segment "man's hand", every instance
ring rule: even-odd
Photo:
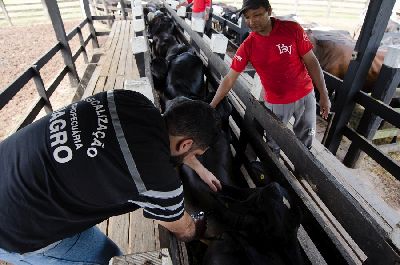
[[[331,103],[328,97],[326,96],[322,96],[321,94],[320,103],[319,101],[320,107],[320,115],[325,119],[327,119],[330,111],[331,105]]]
[[[207,169],[202,165],[195,155],[189,155],[185,157],[183,162],[188,166],[194,170],[200,177],[210,188],[212,191],[216,192],[222,188],[220,181]]]
[[[222,187],[220,181],[214,176],[215,175],[205,168],[204,167],[204,172],[201,174],[199,174],[200,177],[210,188],[212,190],[215,192],[222,189]]]
[[[185,211],[183,216],[178,220],[170,222],[160,221],[158,221],[159,224],[163,226],[171,232],[180,240],[186,242],[188,242],[192,240],[196,237],[196,225],[192,217]]]

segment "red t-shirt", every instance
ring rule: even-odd
[[[252,31],[241,45],[234,56],[231,67],[234,71],[242,72],[250,61],[259,75],[265,91],[265,100],[270,103],[275,104],[286,104],[294,102],[305,96],[312,91],[313,87],[312,81],[303,62],[301,57],[311,50],[313,46],[303,29],[298,23],[290,21],[282,21],[271,17],[274,23],[272,30],[268,36],[264,36]]]
[[[188,2],[189,4],[193,2],[192,11],[192,12],[197,13],[204,12],[206,8],[211,6],[211,0],[188,0]]]

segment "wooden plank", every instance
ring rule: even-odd
[[[399,135],[399,129],[395,128],[388,128],[386,129],[382,129],[377,131],[374,136],[373,139],[380,139],[390,137],[394,137]]]
[[[130,222],[129,235],[129,253],[138,253],[151,251],[158,250],[159,246],[159,232],[157,226],[153,220],[147,219],[143,217],[143,210],[139,209],[131,213]]]
[[[371,144],[369,140],[364,137],[351,128],[345,126],[343,134],[352,141],[363,151],[369,156],[376,161],[379,161],[380,165],[397,179],[400,180],[400,163],[394,159],[380,151],[375,145]]]
[[[126,28],[125,28],[123,44],[119,62],[118,64],[117,75],[124,75],[126,71],[126,65],[127,55],[129,48],[129,42],[131,27],[132,29],[131,23],[132,22],[128,21],[126,23]]]
[[[121,32],[119,36],[117,45],[113,54],[113,56],[111,62],[111,66],[108,72],[108,78],[106,84],[104,88],[105,91],[109,90],[114,89],[115,82],[117,77],[117,70],[119,62],[121,57],[122,49],[124,42],[127,28],[129,33],[129,30],[126,21],[122,21]]]
[[[124,88],[124,84],[125,78],[124,76],[117,76],[115,82],[114,87],[111,89],[122,89]]]
[[[112,43],[112,41],[117,31],[116,30],[117,24],[119,23],[114,23],[112,26],[109,36],[106,42],[103,46],[103,47],[105,50],[109,49]]]
[[[97,226],[100,230],[102,232],[106,235],[107,235],[108,225],[108,220],[109,219],[105,220],[102,222],[98,224],[97,225]]]
[[[112,265],[144,265],[148,264],[155,265],[168,265],[173,264],[168,250],[167,248],[166,248],[155,251],[147,252],[130,255],[121,256],[117,257],[113,257],[109,264]]]
[[[120,34],[122,34],[121,31],[122,24],[121,21],[117,21],[116,23],[115,21],[116,27],[116,32],[113,38],[112,43],[109,49],[107,51],[106,49],[107,56],[102,66],[102,70],[100,76],[106,76],[110,73],[109,72],[111,66],[111,62],[113,58],[118,42]]]
[[[82,99],[83,99],[92,95],[94,90],[95,90],[96,85],[99,77],[101,68],[100,67],[96,67],[90,80],[86,88],[82,97]]]
[[[96,84],[95,88],[93,92],[93,95],[104,91],[104,86],[106,81],[106,77],[102,76],[99,76],[99,77]]]
[[[105,87],[104,85],[103,91],[106,91],[114,89],[116,79],[116,75],[110,75],[112,76],[108,76],[108,78],[106,80]]]
[[[139,76],[139,72],[136,66],[136,62],[132,51],[129,46],[129,50],[127,55],[126,66],[126,78],[129,79],[139,79],[140,75]]]
[[[120,58],[121,58],[121,54],[127,27],[127,25],[126,21],[121,21],[121,32],[119,36],[117,45],[114,52],[111,63],[111,66],[108,72],[109,75],[115,75],[117,74],[117,70]]]
[[[129,248],[129,233],[128,233],[130,222],[130,215],[129,213],[118,216],[116,216],[109,218],[108,231],[108,236],[113,242],[117,244],[120,249],[124,254],[128,254]]]
[[[4,89],[4,90],[0,91],[0,109],[4,107],[21,89],[21,88],[27,84],[34,75],[34,72],[32,71],[32,67],[29,67],[21,74]]]

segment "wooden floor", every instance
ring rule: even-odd
[[[83,95],[84,98],[96,93],[113,89],[123,89],[125,80],[139,79],[139,75],[134,56],[132,52],[132,47],[131,40],[134,33],[131,20],[114,21],[109,37],[107,41],[98,51],[99,53],[103,54],[98,63]]]
[[[123,89],[126,80],[139,80],[140,77],[132,50],[132,46],[131,39],[134,34],[131,20],[114,21],[110,34],[106,43],[97,52],[102,54],[84,92],[83,98],[87,97],[96,93],[113,89]],[[142,209],[134,212],[111,218],[102,222],[98,226],[101,230],[115,242],[125,254],[129,254],[153,251],[160,249],[159,236],[159,231],[157,226],[153,220],[145,219],[142,214]]]

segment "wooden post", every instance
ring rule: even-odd
[[[84,12],[85,10],[86,17],[88,20],[88,25],[90,33],[92,37],[92,44],[93,48],[99,48],[99,46],[95,30],[93,24],[92,16],[91,15],[90,8],[88,2],[88,0],[83,0]]]
[[[37,70],[37,66],[33,64],[32,68],[35,74],[33,77],[36,87],[37,90],[40,96],[45,102],[45,103],[44,107],[47,114],[53,112],[53,108],[52,107],[49,99],[46,92],[44,84],[39,71]]]
[[[75,65],[73,60],[71,51],[65,31],[65,30],[57,2],[53,0],[44,0],[45,5],[52,23],[56,36],[57,40],[61,43],[62,46],[61,53],[65,64],[68,68],[68,74],[70,81],[72,87],[77,87],[79,83],[79,77],[77,73]]]
[[[360,35],[357,41],[353,55],[354,55],[349,65],[348,70],[344,78],[342,87],[338,96],[340,100],[338,101],[336,113],[333,119],[331,128],[328,133],[325,145],[335,155],[343,135],[343,130],[350,118],[355,105],[354,97],[361,89],[365,81],[369,69],[379,46],[392,11],[395,1],[396,0],[376,0],[370,2],[369,6]]]
[[[107,16],[110,16],[110,12],[109,12],[107,4],[105,0],[102,0],[102,3],[104,8],[104,12],[105,12]],[[110,20],[111,19],[107,19],[107,24],[110,29],[111,29],[111,26],[112,24]]]
[[[393,97],[396,91],[396,89],[400,81],[400,48],[394,47],[390,47],[386,56],[373,90],[371,96],[375,99],[379,100],[387,104],[389,104]],[[364,136],[367,140],[372,140],[381,123],[382,119],[366,109],[358,125],[357,132]],[[343,162],[347,167],[356,167],[362,151],[353,143],[352,143],[349,148]]]
[[[121,8],[122,15],[124,20],[128,19],[127,18],[125,11],[125,4],[124,0],[119,0],[119,1]]]
[[[81,47],[82,47],[83,51],[82,50],[83,54],[84,61],[87,65],[88,63],[88,58],[86,49],[82,33],[80,26],[79,28],[78,26],[77,31],[78,35]]]
[[[94,14],[97,15],[97,1],[95,0],[89,0],[89,5],[90,3],[91,9],[92,9]],[[83,4],[83,0],[81,0],[82,5]]]
[[[132,51],[135,57],[135,59],[139,73],[140,77],[146,77],[145,68],[145,53],[148,52],[147,44],[146,40],[144,36],[137,36],[132,38]]]
[[[13,25],[7,11],[5,6],[3,2],[3,0],[0,0],[0,6],[2,9],[4,15],[6,19],[11,26],[13,26]]]
[[[211,37],[210,44],[210,48],[212,52],[216,54],[223,60],[226,53],[227,48],[228,44],[228,39],[222,34],[212,34]]]

